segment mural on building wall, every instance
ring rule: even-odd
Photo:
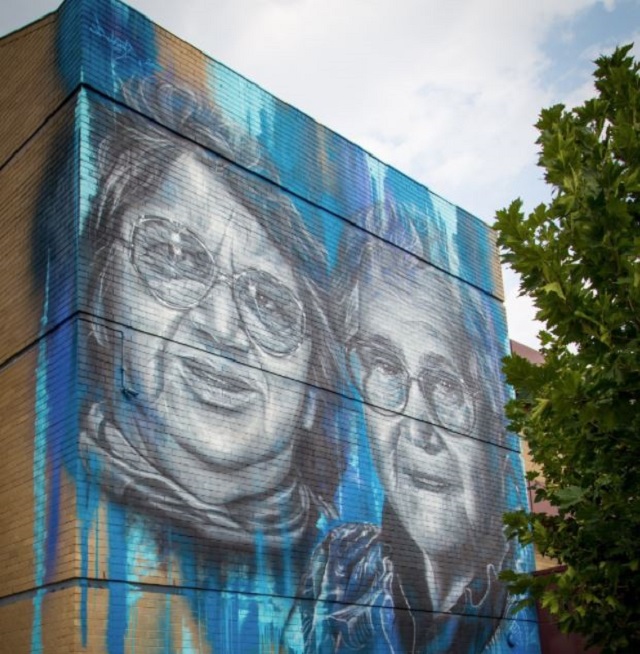
[[[501,515],[505,507],[505,488],[511,475],[504,449],[487,444],[502,437],[501,396],[494,362],[487,360],[479,331],[484,321],[471,295],[444,274],[413,255],[389,247],[385,241],[356,234],[346,240],[342,254],[348,274],[338,293],[338,306],[342,309],[338,326],[339,340],[343,344],[351,381],[362,399],[369,446],[386,496],[381,525],[352,523],[335,526],[316,550],[304,586],[305,596],[324,600],[304,608],[304,625],[307,638],[322,651],[409,651],[468,652],[484,650],[505,611],[506,593],[496,576],[503,567],[514,565],[514,557],[501,534]],[[394,233],[419,247],[411,217],[401,204],[387,202],[368,210],[363,222],[369,232],[383,236]],[[349,271],[346,261],[357,263]],[[324,601],[336,602],[328,609]]]
[[[497,263],[486,229],[469,216],[188,47],[165,44],[161,32],[117,2],[76,2],[86,10],[85,33],[91,52],[87,86],[76,98],[77,131],[68,156],[79,166],[76,215],[51,210],[62,183],[45,193],[51,243],[77,242],[77,310],[55,341],[44,340],[39,350],[36,395],[41,406],[76,402],[79,417],[73,453],[65,453],[65,470],[74,487],[81,588],[78,629],[82,651],[215,653],[242,652],[457,654],[539,651],[532,614],[509,615],[511,601],[497,577],[502,568],[531,566],[531,554],[504,541],[501,513],[527,501],[515,437],[505,433],[500,359],[507,349],[506,327],[493,276]],[[60,493],[50,481],[34,492],[37,518],[34,530],[36,581],[48,584],[62,550],[56,543]],[[59,452],[55,411],[45,410],[35,435],[50,444],[35,453],[34,478],[43,480]],[[77,371],[78,394],[72,398],[52,382],[63,360]],[[32,653],[41,652],[42,608],[53,595],[34,599]],[[61,309],[53,299],[44,305],[42,324],[54,324]],[[169,65],[172,56],[191,57],[200,75]],[[48,298],[57,281],[54,256],[42,283]],[[65,20],[60,20],[60,48],[65,44]]]

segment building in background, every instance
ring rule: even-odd
[[[521,343],[512,340],[510,344],[512,353],[522,357],[535,364],[541,364],[544,360],[543,355],[535,349]],[[532,510],[536,512],[546,513],[555,511],[547,501],[537,502],[535,498],[535,489],[540,485],[544,485],[544,479],[542,477],[530,483],[528,488],[529,500],[529,504]],[[537,571],[550,570],[557,567],[557,562],[541,555],[534,547],[535,557],[535,567]],[[525,473],[535,469],[527,443],[523,439],[522,445]]]
[[[501,517],[505,510],[528,505],[518,440],[504,429],[500,358],[509,350],[495,238],[488,226],[160,28],[117,0],[67,0],[58,11],[0,41],[1,98],[0,179],[0,407],[2,444],[0,566],[0,635],[9,652],[182,652],[431,652],[538,653],[538,627],[533,613],[512,614],[500,569],[531,569],[534,554],[504,541]]]

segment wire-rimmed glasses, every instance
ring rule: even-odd
[[[413,382],[417,382],[421,393],[438,423],[447,429],[461,433],[468,433],[473,427],[476,417],[476,391],[459,375],[437,363],[421,370],[417,376],[411,376],[405,364],[399,355],[376,343],[369,343],[360,339],[353,339],[347,347],[347,359],[352,379],[364,401],[376,412],[389,416],[403,413],[408,401],[410,389]]]
[[[159,303],[174,310],[187,311],[200,305],[216,284],[224,283],[230,286],[239,316],[248,335],[260,348],[275,356],[285,356],[293,353],[304,340],[306,319],[302,303],[293,291],[268,272],[252,268],[230,275],[224,274],[217,265],[214,257],[199,237],[191,230],[182,224],[160,216],[143,215],[139,218],[133,230],[130,245],[131,261],[143,283]]]

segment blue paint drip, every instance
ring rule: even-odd
[[[366,424],[363,412],[363,405],[361,401],[350,401],[350,410],[345,410],[340,418],[342,433],[350,435],[346,469],[337,492],[337,503],[340,515],[340,520],[346,522],[366,522],[381,525],[382,509],[384,502],[384,490],[377,474],[370,450]],[[346,391],[350,395],[359,399],[358,390],[352,386]]]
[[[60,510],[62,469],[65,464],[68,470],[73,471],[76,465],[76,408],[74,388],[75,352],[75,324],[67,324],[49,336],[47,387],[48,419],[47,432],[47,464],[48,484],[47,529],[45,559],[45,583],[51,581],[56,571],[60,529]]]
[[[191,633],[187,627],[183,623],[181,626],[181,642],[182,640],[181,650],[180,654],[198,654],[199,650],[197,649],[195,644]],[[195,618],[199,621],[198,617]]]
[[[218,625],[220,620],[220,608],[218,600],[220,594],[214,591],[203,591],[198,600],[198,607],[203,613],[206,626],[206,633],[214,652],[223,651]],[[220,587],[214,574],[210,574],[207,585],[208,588]]]
[[[125,640],[128,626],[127,603],[127,586],[125,582],[127,578],[127,548],[126,517],[124,508],[114,503],[109,503],[108,508],[109,551],[108,562],[108,578],[113,580],[109,585],[108,619],[107,630],[107,649],[109,654],[125,654]]]
[[[52,463],[50,455],[47,468],[49,487],[48,497],[49,499],[49,508],[47,514],[47,534],[45,550],[45,582],[49,581],[54,574],[57,561],[57,549],[59,538],[60,494],[61,465],[57,462]],[[48,442],[48,450],[51,452],[55,451],[55,443]]]
[[[266,93],[258,86],[219,63],[210,61],[208,65],[208,78],[213,81],[209,85],[215,99],[216,104],[229,122],[236,125],[240,124],[251,136],[259,140],[266,149],[270,150],[274,144],[272,128],[276,101],[274,97]]]
[[[332,229],[324,229],[324,243],[327,255],[327,261],[328,271],[331,272],[335,267],[338,262],[338,256],[340,249],[341,238],[345,228],[345,223],[336,220],[331,222]],[[324,223],[329,222],[325,220]]]
[[[246,642],[248,651],[262,651],[260,647],[260,634],[264,627],[261,623],[261,616],[256,605],[259,600],[249,597],[243,602],[243,598],[239,595],[239,601],[245,605],[240,624],[241,629],[238,634],[239,646]],[[256,573],[253,591],[262,596],[268,597],[272,591],[268,583],[268,572],[266,558],[264,536],[262,532],[258,531],[255,536],[255,549]]]
[[[47,364],[47,339],[41,339],[39,346],[36,371],[35,405],[36,407],[33,469],[34,489],[34,536],[33,540],[36,594],[33,601],[34,606],[31,639],[31,654],[39,654],[42,650],[42,603],[44,592],[40,587],[44,584],[45,566],[44,545],[46,538],[46,511],[47,507],[46,488],[46,435],[49,413],[48,391],[46,382]],[[40,328],[40,336],[46,328],[49,299],[49,262],[47,258],[45,283],[44,287],[45,291],[44,305]]]
[[[83,466],[79,465],[76,484],[78,501],[77,505],[80,535],[81,569],[81,576],[85,578],[89,577],[89,542],[93,531],[95,546],[95,567],[92,573],[95,578],[99,577],[99,563],[100,555],[99,546],[100,542],[99,533],[100,526],[99,521],[99,509],[100,492],[99,488],[87,478],[89,477],[98,479],[100,475],[101,462],[96,455],[88,455],[87,468],[90,473],[86,473]],[[83,584],[81,588],[80,613],[81,640],[82,646],[86,647],[88,639],[88,584]]]
[[[172,618],[171,603],[172,597],[169,595],[164,598],[165,607],[164,608],[164,621],[163,625],[164,645],[163,650],[164,654],[173,654],[174,650],[172,642]]]
[[[77,159],[80,163],[79,168],[78,217],[78,226],[77,230],[78,238],[82,238],[86,230],[86,225],[92,213],[94,201],[98,194],[98,174],[95,168],[95,158],[97,154],[93,141],[92,116],[91,105],[84,87],[79,94],[75,112],[75,122],[78,127],[77,134],[78,148]]]
[[[372,199],[374,204],[385,202],[385,193],[386,187],[385,180],[388,169],[380,160],[366,153],[365,159],[369,174],[371,185],[371,189]]]

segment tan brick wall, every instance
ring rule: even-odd
[[[2,107],[2,119],[0,123],[0,167],[4,164],[10,156],[24,144],[64,100],[65,95],[58,76],[56,47],[57,27],[57,18],[55,14],[51,14],[31,25],[0,40],[0,107]]]
[[[0,650],[9,654],[31,654],[35,652],[42,654],[76,654],[80,652],[80,633],[78,629],[79,617],[78,609],[81,589],[72,587],[50,592],[44,592],[39,599],[33,594],[0,607],[0,633],[3,637]]]
[[[74,103],[70,102],[64,106],[0,172],[0,266],[0,365],[35,340],[40,330],[45,300],[47,250],[54,247],[54,236],[60,242],[55,255],[57,263],[63,263],[63,258],[68,258],[70,294],[66,288],[64,293],[73,304],[73,270],[75,240],[72,228],[61,234],[74,215],[74,179],[73,166],[61,175],[61,168],[72,154],[60,147],[62,142],[73,143]],[[60,288],[51,290],[50,301],[61,300],[54,295],[62,292]]]
[[[34,541],[35,524],[40,517],[36,515],[34,472],[34,448],[36,424],[45,407],[35,403],[36,385],[36,370],[38,350],[34,347],[0,371],[0,448],[4,454],[0,459],[0,555],[0,598],[35,587],[34,548],[38,546]],[[59,521],[57,525],[47,524],[48,528],[56,527],[60,530],[54,571],[50,570],[46,581],[51,583],[77,576],[79,568],[76,548],[75,487],[62,461],[48,461],[45,473],[49,479],[53,474],[52,466],[60,467],[61,487]],[[75,449],[75,435],[72,431],[60,436],[68,438],[67,451]],[[38,510],[45,511],[49,508],[41,503]],[[74,390],[70,387],[71,397]],[[41,451],[40,456],[47,456]]]

